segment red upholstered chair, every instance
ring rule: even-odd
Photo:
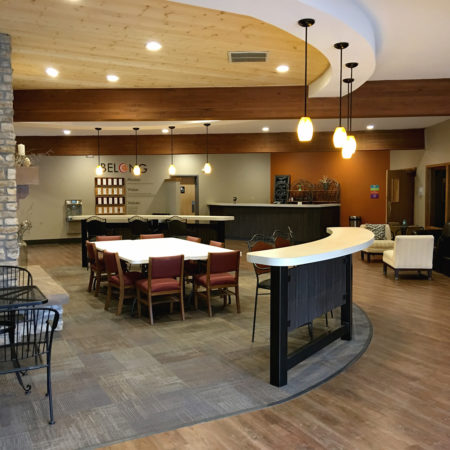
[[[147,239],[160,238],[164,238],[164,234],[162,233],[158,234],[142,234],[140,235],[140,239]]]
[[[114,235],[110,236],[106,235],[96,236],[96,241],[109,241],[118,240],[122,240],[122,236],[120,235]]]
[[[103,253],[103,258],[107,275],[108,283],[107,298],[105,304],[105,310],[108,310],[111,300],[112,288],[119,289],[119,300],[116,315],[121,315],[124,298],[135,298],[136,294],[136,286],[135,288],[136,281],[144,276],[139,272],[132,272],[124,271],[121,265],[118,253],[114,253],[105,251]]]
[[[183,279],[184,261],[184,255],[176,255],[178,256],[159,257],[149,258],[148,269],[148,278],[139,280],[136,283],[138,306],[138,316],[141,317],[141,303],[148,306],[150,324],[154,324],[152,307],[156,304],[165,303],[170,303],[170,312],[173,313],[173,303],[179,303],[181,319],[185,321],[184,306]],[[164,297],[155,301],[155,297]],[[141,293],[146,296],[141,298]]]
[[[201,238],[199,237],[191,236],[187,236],[186,239],[188,241],[199,243],[201,243]]]
[[[237,312],[240,313],[239,290],[239,271],[240,251],[232,251],[220,253],[208,253],[207,270],[205,274],[199,274],[194,276],[194,300],[196,310],[198,306],[198,295],[207,299],[209,317],[212,317],[211,295],[216,292],[223,297],[225,307],[227,296],[231,294],[235,295],[236,299]],[[206,289],[203,291],[199,291],[200,286]],[[229,289],[234,287],[234,292]]]
[[[198,261],[191,260],[187,260],[184,264],[184,275],[185,281],[191,282],[196,272],[197,274],[198,268]],[[191,236],[187,236],[186,239],[188,241],[197,243],[201,243],[201,238],[199,237]]]
[[[88,292],[91,292],[94,282],[95,288],[95,296],[97,297],[98,295],[101,281],[105,281],[107,278],[105,267],[103,260],[103,256],[100,256],[94,243],[86,241],[86,245],[88,261],[89,263],[90,275],[88,287]]]
[[[225,248],[225,244],[223,242],[212,240],[210,240],[209,245],[222,248]]]

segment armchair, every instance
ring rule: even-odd
[[[362,224],[361,227],[365,228],[373,232],[375,236],[374,244],[361,251],[361,258],[364,262],[364,255],[367,254],[367,261],[370,262],[371,255],[382,255],[385,250],[390,250],[394,248],[394,241],[392,240],[392,236],[390,226],[387,224]]]
[[[417,270],[420,275],[421,270],[426,270],[428,274],[428,279],[431,279],[433,263],[433,248],[434,238],[430,235],[417,236],[411,235],[404,235],[400,236],[396,236],[393,249],[384,251],[383,256],[383,273],[387,275],[387,266],[391,267],[395,273],[395,280],[398,280],[399,270]]]

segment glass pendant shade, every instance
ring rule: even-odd
[[[101,165],[97,165],[95,171],[95,172],[97,176],[101,176],[103,173],[103,169]]]
[[[345,128],[341,126],[340,127],[336,127],[336,128],[333,135],[333,143],[335,148],[343,148],[347,138],[347,134]]]
[[[142,175],[141,174],[141,171],[140,166],[136,164],[135,166],[134,164],[133,171],[133,175],[138,176]]]
[[[299,122],[298,125],[297,130],[298,138],[300,142],[307,142],[311,141],[313,134],[313,124],[310,118],[308,117],[302,117]]]
[[[349,159],[351,158],[353,154],[351,149],[348,145],[344,145],[343,149],[342,147],[342,152],[341,152],[343,160],[344,159]]]
[[[212,172],[212,168],[210,163],[208,162],[206,162],[203,168],[204,169],[202,169],[205,174],[210,174]]]
[[[176,173],[176,169],[174,165],[172,163],[169,167],[168,171],[169,175],[175,175]]]
[[[357,146],[356,140],[354,136],[352,135],[348,135],[347,138],[346,142],[345,147],[350,149],[352,152],[352,154],[354,154],[356,150]]]

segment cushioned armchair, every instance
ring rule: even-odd
[[[370,256],[375,254],[382,255],[385,250],[389,250],[394,248],[394,242],[392,238],[390,227],[388,224],[362,224],[361,227],[365,228],[373,232],[375,236],[375,239],[373,244],[362,251],[361,252],[361,259],[364,260],[364,255],[367,254],[367,259],[370,263]]]
[[[396,236],[393,250],[384,250],[383,257],[383,271],[386,276],[388,266],[395,270],[395,279],[398,280],[399,270],[418,270],[419,275],[422,269],[427,271],[429,281],[431,278],[433,263],[433,250],[434,238],[430,235],[418,236],[406,235]]]

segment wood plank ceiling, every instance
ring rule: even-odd
[[[0,32],[10,34],[12,38],[13,89],[66,89],[209,87],[302,85],[304,81],[304,42],[280,29],[250,17],[178,4],[164,0],[92,0],[88,2],[73,0],[1,0]],[[254,63],[229,63],[227,51],[269,51],[268,62]],[[309,82],[313,81],[326,70],[329,64],[325,57],[311,46],[309,52]],[[146,43],[153,39],[164,45],[158,53],[145,50]],[[59,70],[60,76],[53,80],[46,75],[45,69],[50,66]],[[275,69],[279,64],[288,64],[292,70],[284,74],[277,73]],[[117,83],[111,84],[105,80],[108,73],[113,73],[121,77]]]

